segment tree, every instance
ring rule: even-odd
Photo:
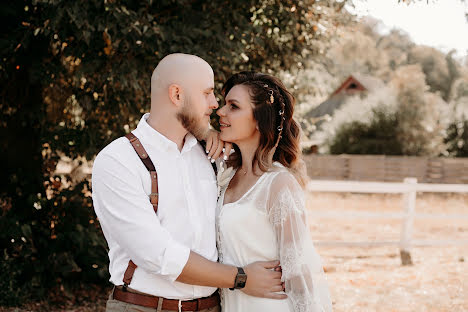
[[[453,81],[456,79],[458,74],[450,54],[446,56],[441,52],[434,48],[425,46],[416,46],[408,53],[408,64],[419,64],[424,72],[426,82],[432,92],[440,92],[441,97],[446,101],[448,101]],[[448,61],[453,65],[449,67]]]
[[[404,155],[416,155],[437,156],[445,149],[443,141],[445,126],[443,122],[447,107],[442,99],[437,95],[427,92],[428,88],[425,82],[425,76],[419,65],[407,65],[396,70],[390,83],[398,93],[397,98],[398,104],[397,113],[397,117],[399,121],[398,139],[403,145],[403,151]]]
[[[339,25],[342,8],[347,1],[245,1],[163,0],[159,1],[111,0],[101,1],[29,0],[4,2],[0,6],[1,17],[8,23],[0,38],[1,56],[0,60],[1,106],[0,140],[3,151],[0,161],[4,177],[0,193],[2,213],[0,242],[3,256],[0,289],[2,302],[19,300],[21,294],[40,295],[39,290],[69,281],[101,279],[106,270],[105,246],[91,206],[90,187],[86,181],[76,184],[66,176],[57,176],[54,172],[60,156],[91,159],[104,145],[133,128],[141,115],[148,107],[149,83],[152,70],[162,57],[175,51],[200,55],[213,66],[218,87],[233,71],[252,69],[274,73],[298,63],[303,57],[319,54],[320,45],[329,39],[333,27]]]
[[[389,74],[397,68],[401,66],[407,65],[407,54],[415,45],[407,34],[397,29],[392,29],[389,34],[386,35],[379,38],[377,44],[378,48],[384,50],[388,56],[389,64],[388,63],[389,69],[386,74]],[[390,75],[386,76],[387,79]]]
[[[329,69],[331,73],[343,79],[354,72],[370,75],[379,76],[386,70],[388,62],[387,55],[384,50],[378,48],[374,37],[369,35],[364,32],[359,31],[359,25],[353,25],[348,28],[340,29],[339,36],[337,40],[339,43],[332,46],[328,53],[329,65]]]

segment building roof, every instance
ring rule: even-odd
[[[313,109],[305,114],[305,119],[316,118],[323,116],[328,115],[332,116],[335,110],[341,107],[342,105],[348,97],[356,94],[356,93],[372,91],[379,88],[383,86],[384,84],[380,79],[373,77],[356,73],[354,73],[344,80],[344,82],[331,94],[329,98]]]

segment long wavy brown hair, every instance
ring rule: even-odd
[[[301,131],[300,127],[293,118],[295,100],[294,96],[290,93],[279,79],[270,75],[257,72],[251,72],[246,71],[235,74],[226,81],[223,87],[222,92],[224,98],[235,85],[243,85],[248,87],[253,108],[253,116],[257,122],[260,133],[260,142],[255,154],[252,165],[254,169],[256,163],[263,172],[267,171],[272,167],[272,162],[277,161],[290,170],[302,186],[305,186],[307,176],[305,172],[305,166],[301,156],[300,143],[300,135]],[[242,164],[242,158],[239,148],[234,144],[235,153],[227,160],[227,165],[238,169]]]

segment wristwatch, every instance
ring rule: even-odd
[[[234,286],[233,288],[228,288],[231,290],[244,288],[247,280],[247,276],[242,267],[237,267],[238,271],[238,272],[235,279]]]

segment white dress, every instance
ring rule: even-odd
[[[219,191],[219,196],[217,208],[217,240],[219,256],[219,262],[242,267],[256,261],[266,261],[279,260],[282,267],[282,279],[285,283],[287,299],[281,300],[252,297],[237,289],[233,291],[226,289],[221,290],[221,303],[223,312],[250,312],[268,311],[272,312],[303,311],[332,311],[332,306],[326,280],[320,258],[313,245],[307,223],[304,194],[302,189],[292,174],[279,163],[275,162],[271,170],[264,173],[252,187],[236,202],[224,204],[224,195],[230,180],[235,175],[235,170],[225,170],[218,175]]]

